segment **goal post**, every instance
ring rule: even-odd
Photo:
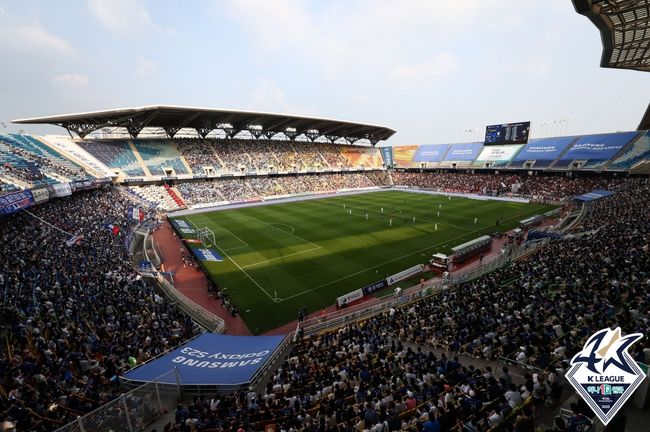
[[[205,244],[209,241],[212,245],[216,246],[216,241],[214,233],[211,229],[207,227],[205,227],[197,229],[197,238],[204,244]]]

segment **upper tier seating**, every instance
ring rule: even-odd
[[[127,141],[119,140],[89,140],[78,143],[84,149],[107,166],[111,168],[119,168],[126,174],[130,176],[144,176],[145,173],[139,164],[132,150]]]
[[[168,140],[132,140],[137,150],[151,174],[157,176],[166,176],[165,168],[171,168],[175,171],[176,175],[183,174],[190,174],[181,159],[181,155],[178,150],[174,141]]]

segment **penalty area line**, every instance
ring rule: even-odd
[[[274,302],[278,302],[279,300],[270,295],[257,281],[253,278],[235,261],[225,252],[218,246],[210,241],[213,246],[218,249],[241,271],[263,292]],[[188,218],[185,218],[197,229],[199,227]]]

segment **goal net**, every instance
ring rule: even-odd
[[[197,238],[204,244],[208,243],[208,242],[216,246],[216,242],[214,232],[210,229],[207,227],[202,227],[204,228],[199,228],[197,231]]]

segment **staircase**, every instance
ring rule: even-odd
[[[181,208],[186,207],[185,201],[181,198],[180,193],[179,193],[169,186],[169,185],[165,184],[164,187],[167,192],[178,206]]]

